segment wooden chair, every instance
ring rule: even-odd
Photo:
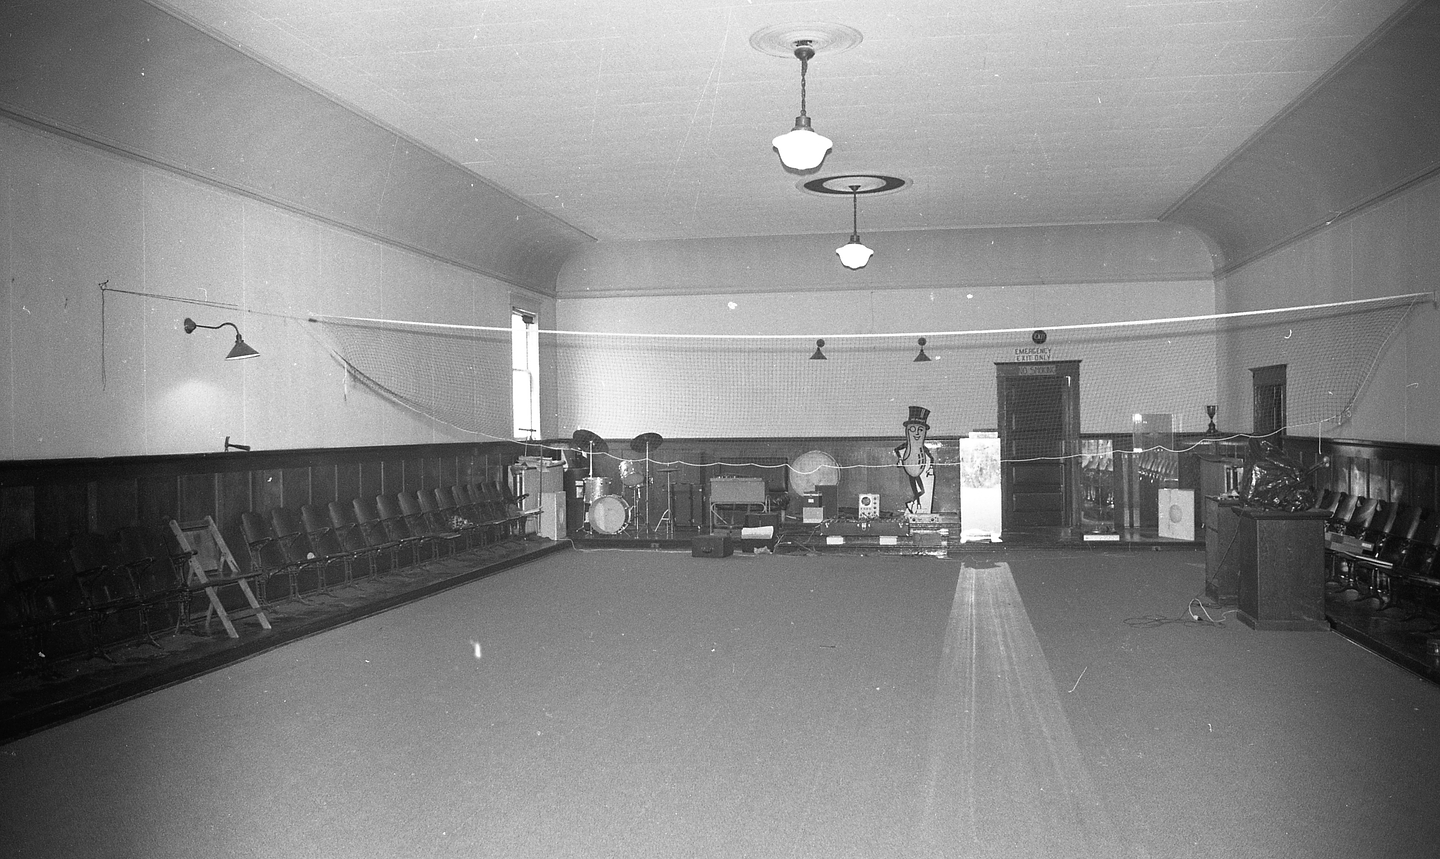
[[[316,576],[316,592],[327,595],[330,589],[327,572],[332,565],[339,564],[348,567],[348,558],[328,556],[317,549],[313,544],[298,513],[290,508],[276,507],[271,510],[270,517],[273,532],[289,566],[294,569],[297,582],[300,575],[313,571]],[[348,570],[341,575],[349,579]]]
[[[106,647],[143,639],[159,648],[148,627],[145,605],[130,570],[119,557],[118,546],[112,546],[111,541],[103,535],[89,532],[72,536],[69,554],[76,580],[79,584],[91,613],[98,656],[114,662]]]
[[[399,570],[409,566],[419,565],[422,561],[420,554],[424,541],[410,533],[402,518],[388,519],[381,515],[378,496],[353,499],[352,505],[356,519],[367,542],[373,546],[391,546],[395,562],[391,568]],[[405,563],[399,562],[401,550],[407,553]]]
[[[428,510],[420,500],[420,493],[401,492],[394,496],[406,525],[412,533],[425,539],[432,545],[436,559],[440,556],[442,548],[453,555],[464,538],[462,533],[446,528],[432,509]],[[382,514],[385,509],[382,504]]]
[[[252,617],[267,631],[272,628],[267,616],[251,587],[253,579],[264,595],[264,571],[253,566],[249,571],[242,571],[211,516],[185,522],[169,519],[170,537],[184,566],[187,597],[185,608],[186,622],[190,621],[190,596],[203,592],[208,600],[205,618],[207,635],[212,619],[218,617],[230,638],[240,638],[233,622]],[[227,609],[220,596],[220,588],[233,588],[242,595],[245,604],[237,610]]]
[[[378,513],[379,519],[390,539],[398,541],[404,546],[410,549],[413,566],[423,568],[432,560],[438,558],[438,546],[435,541],[413,530],[405,516],[395,495],[380,494],[374,497],[374,508]],[[428,549],[429,557],[421,557],[421,552]]]
[[[117,533],[119,544],[118,559],[130,570],[146,612],[146,629],[153,630],[159,628],[152,615],[160,611],[164,620],[164,625],[178,631],[185,618],[185,609],[189,596],[186,583],[187,558],[167,551],[164,539],[152,528],[142,525],[121,526]]]
[[[335,500],[327,505],[328,517],[343,546],[352,551],[363,551],[368,553],[372,575],[379,575],[381,571],[379,561],[382,556],[388,558],[387,570],[399,569],[398,555],[400,544],[389,540],[377,518],[368,529],[359,519],[354,512],[362,500],[354,499],[349,505]]]
[[[327,512],[316,505],[305,504],[300,508],[301,521],[313,550],[321,557],[341,563],[344,577],[343,586],[354,586],[354,567],[357,560],[363,559],[369,563],[372,575],[374,571],[374,553],[367,547],[362,545],[359,549],[349,548],[343,544],[335,528],[330,522]]]
[[[93,615],[65,552],[49,541],[33,538],[20,541],[9,549],[6,562],[12,586],[19,596],[26,634],[33,649],[35,668],[42,674],[50,674],[50,660],[95,653],[95,644]]]

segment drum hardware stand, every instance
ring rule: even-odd
[[[583,524],[580,529],[584,533],[593,535],[595,533],[590,520],[589,512],[594,500],[590,496],[590,487],[595,475],[594,455],[598,444],[601,453],[608,452],[608,445],[603,438],[591,431],[584,429],[576,429],[572,436],[572,442],[577,445],[584,445],[587,451],[587,471],[586,478],[581,482],[580,496],[585,507],[586,513]]]
[[[674,498],[672,480],[672,475],[678,470],[674,467],[659,469],[665,475],[666,483],[666,493],[667,507],[651,533],[658,536],[661,525],[665,526],[667,537],[673,539],[674,535],[674,521],[673,510]]]
[[[644,478],[637,496],[641,512],[636,521],[637,533],[643,533],[640,528],[640,520],[644,520],[645,530],[653,535],[658,529],[658,524],[652,529],[649,522],[650,502],[650,486],[653,479],[651,473],[652,452],[662,444],[663,440],[659,433],[645,432],[631,440],[631,450],[644,454]]]

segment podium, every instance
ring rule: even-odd
[[[1238,618],[1255,630],[1311,630],[1328,629],[1324,608],[1324,527],[1329,514],[1323,510],[1309,510],[1295,513],[1240,506],[1233,511],[1237,519],[1233,550],[1238,566]]]

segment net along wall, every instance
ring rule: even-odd
[[[629,438],[648,431],[670,438],[734,437],[889,436],[912,404],[929,408],[932,435],[956,435],[997,426],[996,364],[1018,361],[1079,361],[1082,434],[1130,434],[1134,413],[1178,415],[1176,431],[1203,430],[1206,405],[1216,403],[1220,367],[1288,364],[1290,424],[1331,429],[1343,422],[1386,347],[1417,302],[1432,299],[1427,294],[1178,319],[1044,326],[1045,342],[1034,343],[1031,328],[835,336],[813,331],[778,336],[629,334],[620,332],[541,331],[541,360],[554,366],[555,437],[567,437],[581,427],[608,438]],[[356,379],[399,405],[479,436],[509,438],[510,329],[340,317],[311,317],[319,337]]]

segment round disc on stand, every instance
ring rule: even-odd
[[[630,446],[633,451],[640,453],[647,453],[661,446],[663,439],[658,433],[648,432],[637,436],[631,441]]]
[[[572,443],[578,448],[586,450],[587,452],[604,453],[608,452],[608,446],[605,440],[593,432],[585,429],[577,429],[572,436]]]

